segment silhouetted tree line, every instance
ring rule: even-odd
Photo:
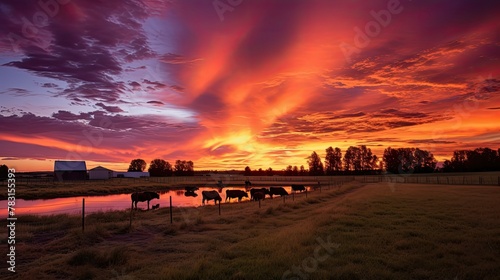
[[[290,165],[286,169],[282,170],[274,170],[271,168],[269,168],[265,170],[261,168],[254,170],[252,170],[249,166],[245,167],[245,169],[243,173],[243,175],[248,176],[271,176],[275,175],[290,176],[303,176],[308,175],[308,171],[305,169],[303,165],[299,167]]]
[[[8,177],[8,171],[9,169],[7,165],[2,164],[1,166],[0,164],[0,180],[7,179]]]
[[[174,167],[168,162],[162,159],[155,159],[151,161],[148,171],[152,177],[156,177],[179,176],[194,176],[194,163],[191,161],[180,160],[176,160]],[[143,172],[146,168],[146,162],[141,159],[135,159],[131,161],[128,170],[130,172]]]
[[[492,149],[488,148],[477,148],[474,150],[460,150],[454,151],[453,155],[451,159],[444,162],[442,169],[443,172],[467,172],[490,171],[500,171],[500,148],[496,151]]]
[[[437,162],[432,153],[428,151],[417,148],[402,148],[394,149],[389,147],[384,151],[383,160],[385,170],[389,173],[398,174],[421,173],[430,173],[434,172],[436,168]]]

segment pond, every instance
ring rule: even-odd
[[[20,199],[16,199],[15,216],[26,215],[36,215],[81,214],[82,208],[82,200],[85,199],[85,213],[88,214],[97,212],[101,212],[130,209],[131,205],[131,193],[122,194],[99,196],[83,196],[63,198],[28,200]],[[150,209],[153,205],[160,204],[160,208],[169,207],[169,200],[171,195],[173,207],[195,207],[202,206],[202,197],[201,192],[207,190],[219,190],[216,188],[204,187],[200,187],[194,192],[187,192],[183,189],[172,190],[160,192],[160,199],[154,199],[150,201]],[[222,203],[225,203],[226,195],[225,190],[245,190],[245,187],[235,187],[228,186],[223,188],[221,192],[219,192],[222,199]],[[2,199],[0,218],[5,218],[8,216],[7,211],[7,201]],[[139,202],[137,208],[147,210],[147,202]],[[291,194],[291,186],[283,186],[287,192]],[[248,192],[248,198],[243,198],[242,202],[250,200],[250,192]],[[231,199],[229,203],[237,203],[238,199]],[[214,205],[213,200],[205,204]],[[312,187],[306,186],[306,190],[310,191]],[[258,186],[257,188],[265,187],[269,189],[269,186]]]

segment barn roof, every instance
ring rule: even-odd
[[[64,161],[56,160],[54,164],[54,171],[87,171],[86,165],[86,161]]]
[[[97,167],[91,169],[88,171],[114,171],[107,168],[101,166],[97,166]]]

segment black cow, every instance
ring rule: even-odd
[[[160,204],[157,204],[152,206],[152,210],[158,209],[160,206]]]
[[[256,193],[255,191],[252,197],[253,200],[255,201],[264,200],[265,198],[265,193],[260,191],[257,191]]]
[[[306,190],[304,186],[305,185],[293,185],[291,186],[292,190],[293,191],[297,191],[301,192]]]
[[[248,195],[245,191],[239,190],[226,190],[226,202],[229,198],[229,202],[231,198],[238,198],[239,203],[243,197],[248,197]]]
[[[134,207],[134,202],[135,204],[135,209],[137,209],[137,203],[147,201],[148,208],[147,208],[149,211],[149,204],[150,200],[155,199],[155,198],[159,200],[160,196],[158,193],[154,192],[145,192],[139,193],[141,192],[136,192],[131,195],[132,205],[132,210]]]
[[[214,203],[216,206],[217,202],[218,201],[219,201],[219,205],[222,199],[217,191],[202,191],[202,202],[203,206],[205,203],[205,199],[208,203],[209,200],[214,200]]]
[[[268,189],[264,188],[258,188],[260,189],[254,188],[250,190],[251,198],[252,201],[254,198],[254,194],[258,192],[262,192],[264,195],[264,197],[267,193],[268,195],[270,194]]]
[[[273,195],[279,195],[281,196],[288,195],[288,192],[282,187],[271,187],[269,191],[269,194],[272,199]]]

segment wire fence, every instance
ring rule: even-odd
[[[385,182],[392,183],[402,183],[425,184],[450,185],[481,185],[500,186],[500,176],[496,175],[460,175],[438,174],[409,174],[407,175],[395,174],[389,175],[360,176],[355,176],[355,180],[367,183]]]
[[[85,227],[94,226],[98,226],[103,223],[103,218],[108,222],[123,222],[126,216],[130,228],[137,220],[137,214],[146,211],[146,202],[140,202],[139,206],[139,210],[133,209],[131,198],[114,199],[108,200],[101,197],[97,199],[92,197],[85,197],[63,202],[49,202],[46,200],[37,201],[36,205],[31,202],[23,206],[20,200],[18,206],[15,207],[15,215],[18,219],[18,230],[28,232],[36,228],[38,229],[42,228],[46,231],[57,231],[62,230],[60,222],[64,220],[70,220],[81,219],[81,229],[85,232]],[[350,180],[343,179],[329,184],[324,184],[314,185],[306,189],[305,192],[290,192],[288,196],[283,196],[273,199],[282,199],[283,203],[287,203],[287,201],[295,201],[302,197],[307,198],[309,192],[315,192],[333,188],[338,188]],[[168,196],[167,202],[163,196],[161,200],[162,205],[161,209],[169,208],[166,222],[174,223],[173,215],[185,216],[185,213],[198,208],[196,207],[188,207],[190,210],[183,206],[174,206],[175,200],[180,198],[175,194]],[[217,203],[219,215],[223,215],[224,209],[221,205],[239,203],[235,198],[233,201]],[[150,211],[157,205],[159,201],[155,199],[150,201],[149,206]],[[2,210],[2,218],[7,218],[7,209]],[[254,206],[261,208],[261,201],[259,200]],[[201,203],[201,196],[197,198]],[[199,204],[191,206],[202,206]]]

